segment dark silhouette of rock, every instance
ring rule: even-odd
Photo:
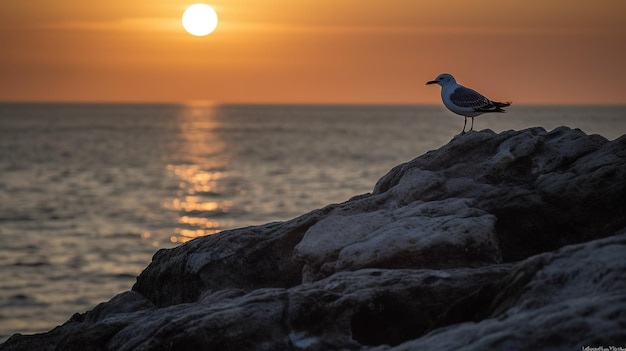
[[[404,350],[433,349],[498,350],[570,350],[590,346],[626,346],[626,174],[626,136],[613,141],[564,127],[548,132],[540,128],[499,133],[484,131],[460,135],[444,146],[396,167],[378,181],[373,192],[305,214],[292,220],[233,230],[197,239],[173,249],[158,251],[132,289],[46,333],[26,336],[17,334],[0,346],[0,350]]]

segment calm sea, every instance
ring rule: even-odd
[[[45,331],[131,287],[138,275],[158,249],[172,247],[193,238],[233,228],[289,219],[306,212],[370,191],[378,179],[394,166],[445,144],[461,131],[463,120],[438,106],[223,105],[89,104],[0,104],[0,343],[14,332],[29,333]],[[531,107],[513,105],[507,114],[476,117],[475,129],[505,130],[541,126],[548,130],[563,125],[614,139],[626,133],[626,106]]]

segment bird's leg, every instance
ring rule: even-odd
[[[463,129],[461,134],[464,134],[465,132],[465,130],[467,122],[467,117],[465,117],[465,120]]]
[[[471,126],[469,131],[472,131],[473,129],[474,117],[471,117],[472,121]]]

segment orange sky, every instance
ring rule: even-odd
[[[183,30],[179,20],[185,8],[196,1],[112,0],[29,0],[25,1],[3,1],[0,8],[0,101],[101,101],[180,102],[192,100],[210,100],[216,102],[292,103],[440,103],[438,87],[423,85],[441,72],[453,73],[459,82],[475,89],[496,100],[512,100],[519,104],[554,103],[626,103],[626,1],[620,0],[444,0],[218,0],[204,1],[216,9],[220,22],[215,33],[205,37],[193,37]]]

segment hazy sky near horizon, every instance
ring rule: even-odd
[[[119,102],[178,102],[194,100],[208,100],[218,103],[440,103],[439,87],[423,85],[443,71],[454,74],[458,82],[473,88],[496,100],[510,100],[522,104],[626,104],[626,0],[511,0],[446,0],[297,0],[204,0],[218,12],[219,23],[215,32],[205,37],[193,37],[182,30],[181,17],[186,7],[198,1],[109,0],[105,1],[63,0],[2,0],[0,15],[0,101]]]

